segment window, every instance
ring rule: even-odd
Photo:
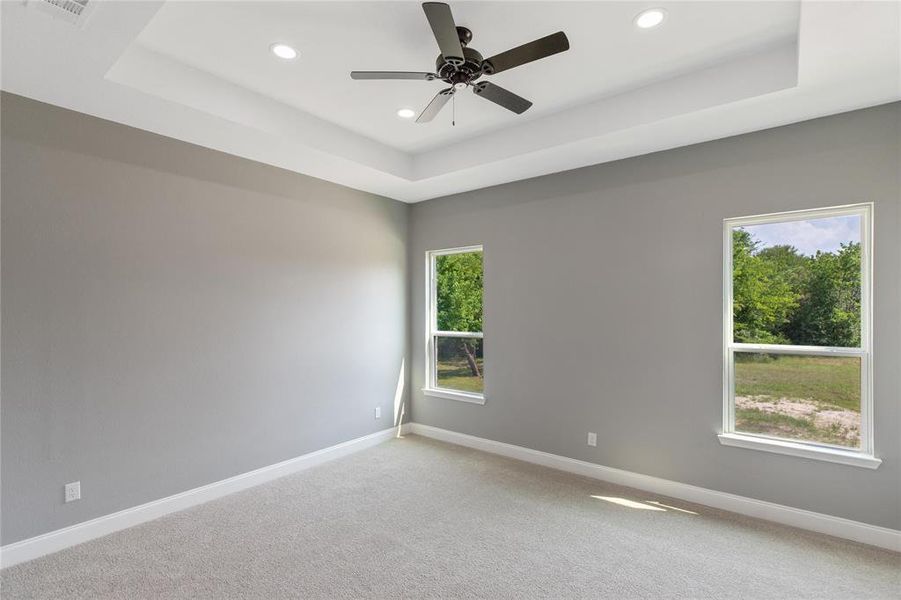
[[[873,456],[870,283],[871,279],[871,204],[725,220],[724,244],[724,354],[724,420],[721,443],[874,468],[881,462]]]
[[[427,353],[426,394],[484,404],[484,378],[482,318],[483,276],[482,246],[468,247],[428,252],[427,257],[428,270]]]

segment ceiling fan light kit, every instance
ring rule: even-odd
[[[422,6],[440,51],[434,73],[385,71],[351,71],[351,78],[358,80],[441,80],[451,86],[437,93],[415,121],[422,124],[431,121],[456,92],[471,86],[475,94],[520,115],[533,105],[530,101],[488,81],[475,82],[481,77],[493,75],[568,50],[569,42],[564,32],[558,32],[506,51],[486,59],[476,50],[468,46],[473,36],[470,29],[455,24],[449,4],[437,2],[424,2]]]

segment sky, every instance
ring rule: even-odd
[[[749,232],[760,244],[759,249],[779,245],[791,245],[804,255],[814,255],[817,251],[830,252],[837,251],[842,243],[860,243],[860,216],[853,215],[838,217],[793,221],[747,226],[740,228]]]

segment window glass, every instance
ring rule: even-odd
[[[815,219],[795,220],[735,227],[732,232],[733,314],[733,342],[755,343],[845,347],[859,347],[861,342],[861,220],[859,214]]]
[[[482,332],[482,299],[483,277],[482,251],[439,255],[435,257],[437,331],[470,332]]]
[[[435,369],[436,384],[438,388],[450,389],[468,392],[483,393],[483,362],[482,339],[476,338],[465,338],[436,336]]]
[[[861,398],[861,358],[855,357],[753,353],[740,353],[735,354],[735,431],[855,448],[860,446]]]

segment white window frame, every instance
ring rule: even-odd
[[[724,329],[723,362],[724,367],[723,420],[722,432],[718,434],[719,441],[724,445],[765,451],[875,469],[883,462],[875,456],[873,436],[872,335],[872,246],[873,206],[871,202],[844,206],[776,213],[755,216],[724,219],[723,312]],[[734,342],[733,321],[732,231],[739,227],[790,221],[827,218],[840,216],[859,216],[861,221],[861,346],[857,348],[805,346],[774,344],[750,344]],[[735,352],[749,352],[847,357],[858,357],[861,361],[861,408],[860,449],[851,449],[831,445],[777,438],[735,431],[734,392],[735,387],[734,356]]]
[[[425,361],[426,368],[425,377],[426,384],[422,391],[425,395],[477,404],[485,404],[485,393],[468,392],[438,387],[434,368],[435,356],[435,337],[452,337],[484,339],[483,332],[465,332],[443,331],[437,329],[437,295],[436,258],[440,256],[474,252],[480,252],[484,262],[484,251],[482,245],[469,246],[429,251],[426,252],[426,288]]]

